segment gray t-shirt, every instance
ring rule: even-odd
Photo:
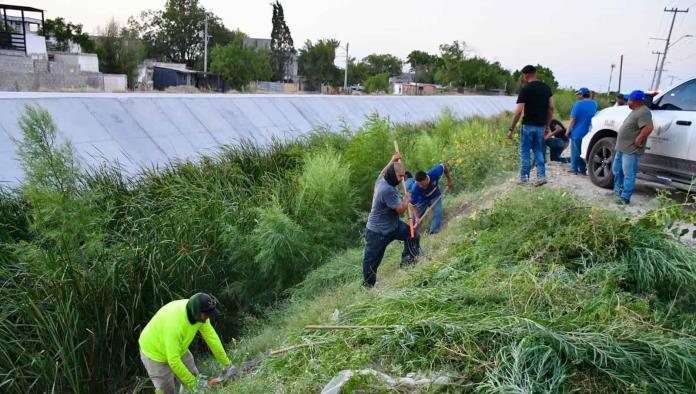
[[[392,186],[385,180],[382,175],[376,180],[371,210],[368,217],[367,228],[372,231],[384,234],[388,234],[397,228],[399,220],[399,216],[394,209],[398,208],[402,204],[396,188]]]
[[[644,153],[646,143],[645,141],[639,149],[635,144],[635,140],[645,126],[653,124],[650,110],[644,105],[632,111],[620,127],[616,144],[616,150],[628,154],[632,154],[636,153],[640,154]]]

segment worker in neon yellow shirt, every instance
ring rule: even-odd
[[[175,378],[188,388],[195,388],[198,371],[193,357],[188,348],[194,337],[199,332],[215,357],[223,366],[227,367],[231,365],[220,340],[210,322],[209,318],[216,318],[219,314],[215,299],[206,293],[197,293],[189,299],[173,301],[162,307],[146,325],[139,338],[140,353],[141,359],[158,393],[175,394],[176,390]]]

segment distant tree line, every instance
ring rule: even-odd
[[[245,47],[244,40],[247,36],[241,31],[228,29],[217,15],[201,6],[198,0],[167,0],[162,10],[145,10],[136,17],[130,17],[126,26],[121,26],[112,20],[93,38],[82,31],[82,25],[70,23],[60,18],[45,20],[44,33],[55,38],[57,50],[66,50],[70,41],[80,44],[84,52],[95,52],[99,55],[101,71],[127,74],[130,88],[135,82],[138,65],[145,59],[181,63],[202,71],[204,50],[203,29],[207,18],[210,70],[221,75],[232,88],[241,90],[253,80],[289,81],[293,78],[291,66],[297,60],[298,72],[307,90],[319,90],[322,85],[342,86],[345,69],[336,65],[337,51],[340,47],[340,42],[329,37],[315,41],[307,40],[299,51],[295,49],[291,33],[286,23],[283,7],[278,0],[271,3],[272,9],[271,49]],[[503,89],[508,93],[513,93],[519,88],[520,70],[508,71],[498,62],[492,62],[480,56],[468,56],[466,42],[455,41],[440,45],[438,55],[419,50],[412,50],[404,60],[390,54],[371,54],[359,60],[352,58],[347,59],[349,85],[362,84],[368,92],[386,91],[389,87],[389,78],[401,75],[406,65],[415,82],[440,84],[455,90],[480,90]],[[540,79],[547,83],[555,90],[559,85],[550,69],[537,65]]]

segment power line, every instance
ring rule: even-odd
[[[667,38],[666,39],[665,46],[662,58],[660,69],[657,75],[654,89],[658,90],[660,84],[665,62],[670,44],[670,41],[676,17],[678,13],[688,13],[689,9],[681,10],[677,8],[672,8],[670,9],[664,8],[664,12],[669,12],[673,13],[672,20]]]

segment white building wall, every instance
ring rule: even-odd
[[[26,53],[34,58],[45,58],[47,55],[46,43],[44,37],[29,32],[26,36]]]

